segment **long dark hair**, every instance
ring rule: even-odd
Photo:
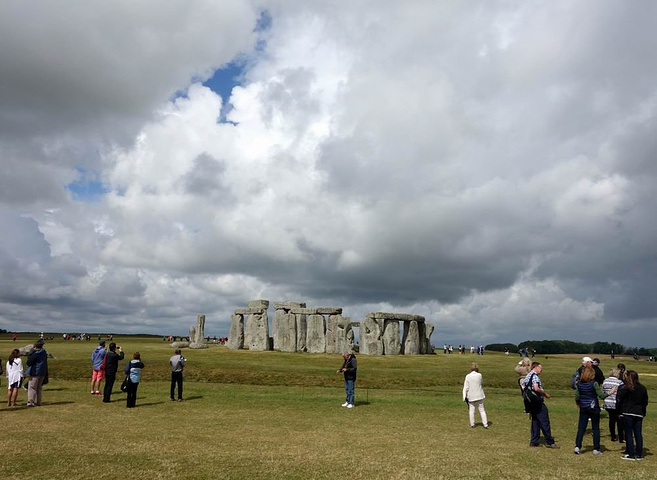
[[[619,370],[618,378],[621,380],[623,380],[625,371],[626,371],[626,367],[624,363],[618,363],[617,367]]]
[[[15,359],[20,357],[20,351],[17,349],[13,349],[9,357],[8,358],[8,363],[12,366]]]
[[[639,379],[638,373],[633,370],[627,370],[625,373],[623,378],[626,388],[632,391],[635,389],[635,386],[640,384]]]

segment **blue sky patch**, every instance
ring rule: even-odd
[[[81,168],[76,169],[80,174],[80,178],[65,187],[71,192],[74,201],[88,203],[95,203],[99,202],[101,197],[110,191],[103,183],[95,180],[96,174]]]

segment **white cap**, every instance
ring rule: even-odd
[[[587,356],[582,358],[582,363],[593,362],[592,358],[591,358]]]

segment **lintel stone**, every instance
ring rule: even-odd
[[[266,310],[262,308],[242,308],[240,309],[236,309],[235,312],[236,315],[250,315],[263,314]]]

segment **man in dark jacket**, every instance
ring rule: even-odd
[[[27,358],[27,365],[30,370],[30,379],[28,385],[28,407],[41,406],[42,398],[42,387],[48,375],[47,354],[43,348],[44,342],[42,338],[39,338]]]
[[[116,343],[111,342],[109,346],[109,351],[106,356],[105,367],[105,382],[103,400],[104,403],[110,403],[110,400],[113,386],[115,382],[116,373],[118,369],[118,362],[124,359],[124,353],[119,345],[118,348],[119,354],[115,353],[117,348]]]
[[[343,354],[343,365],[336,373],[343,373],[344,377],[346,397],[346,401],[341,405],[344,407],[353,408],[355,403],[355,394],[354,396],[355,383],[357,375],[357,363],[355,355],[353,353],[345,352]]]

